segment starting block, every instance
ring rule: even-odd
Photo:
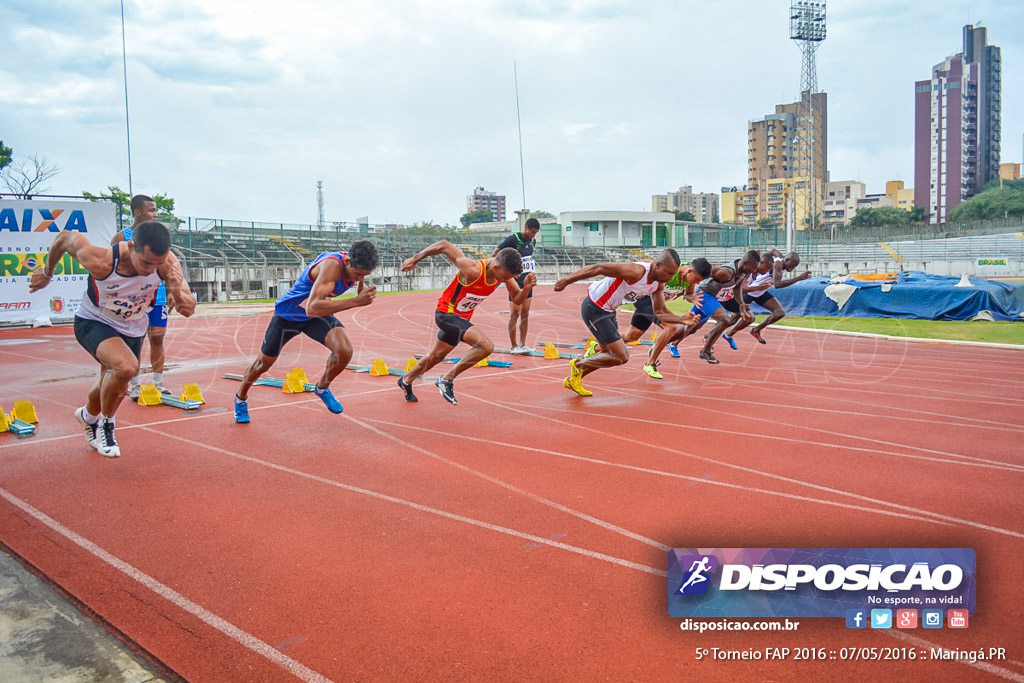
[[[200,403],[205,403],[205,400],[202,395],[198,384],[190,383],[183,386],[183,392],[180,397],[181,400],[186,401],[197,401]]]
[[[13,404],[12,413],[15,419],[26,423],[35,424],[39,422],[34,407],[30,400],[15,400]]]
[[[495,349],[492,353],[497,353],[511,355],[518,355],[538,357],[567,359],[578,358],[580,354],[558,353],[556,347],[555,351],[557,355],[547,356],[544,351],[531,350],[527,353],[512,353],[512,350],[508,349]]]
[[[10,414],[5,414],[1,406],[0,408],[0,432],[5,432],[9,431],[17,435],[28,435],[34,433],[35,429],[35,425],[18,418],[14,407]]]
[[[138,404],[143,406],[162,405],[167,405],[186,410],[194,410],[199,408],[202,404],[201,402],[192,400],[185,400],[162,394],[154,384],[142,384]]]
[[[511,367],[515,363],[512,361],[500,361],[492,360],[488,357],[475,364],[475,367]],[[461,361],[462,357],[450,357],[441,361],[444,363],[455,364]],[[422,355],[418,355],[417,358],[422,358]]]
[[[388,367],[386,363],[380,359],[374,359],[373,364],[368,366],[360,366],[353,364],[347,366],[348,370],[359,373],[368,373],[372,376],[401,376],[405,374],[406,370]],[[407,362],[407,367],[410,367]]]
[[[416,357],[412,357],[407,359],[404,371],[408,372],[414,368],[418,361]]]
[[[262,377],[254,382],[254,386],[267,386],[284,389],[285,384],[285,380],[277,378]],[[222,378],[231,380],[240,381],[244,378],[242,374],[225,373]],[[306,383],[303,388],[303,392],[313,392],[315,388],[314,384]]]
[[[287,373],[284,382],[281,387],[283,393],[303,393],[307,391],[305,387],[310,384],[303,369],[301,368],[294,368]]]
[[[545,359],[558,359],[561,355],[553,343],[547,342],[544,346],[543,351]]]
[[[0,408],[0,432],[4,432],[9,431],[17,435],[29,435],[34,433],[35,429],[34,424],[22,420],[17,417],[14,408],[10,414],[5,414],[2,408]]]

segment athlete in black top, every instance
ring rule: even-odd
[[[540,222],[535,218],[529,218],[526,223],[521,233],[514,233],[505,239],[492,253],[492,258],[503,248],[512,247],[518,250],[522,258],[523,273],[515,278],[521,289],[526,277],[535,270],[533,255],[536,242],[536,237],[540,230]],[[529,316],[532,300],[533,290],[529,289],[528,298],[519,306],[509,297],[510,316],[508,326],[508,332],[513,354],[521,355],[529,353],[530,349],[526,342]],[[517,327],[519,334],[519,344],[517,344]]]

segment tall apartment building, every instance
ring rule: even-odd
[[[787,217],[787,199],[794,199],[796,229],[803,229],[809,214],[807,210],[809,192],[814,191],[820,220],[825,182],[828,176],[827,165],[827,93],[817,93],[812,96],[814,115],[814,144],[809,154],[801,154],[802,144],[810,138],[810,126],[802,115],[802,105],[806,105],[809,95],[805,91],[800,102],[776,105],[774,114],[766,115],[763,119],[750,121],[747,129],[748,175],[745,189],[730,193],[729,200],[738,203],[727,211],[741,224],[752,225],[766,218],[779,225],[785,225]],[[723,218],[727,212],[725,206],[726,198],[723,194]],[[814,182],[810,182],[813,158]],[[788,181],[783,183],[773,182],[781,179]]]
[[[505,203],[506,199],[504,195],[497,195],[496,193],[486,191],[482,186],[474,189],[473,194],[467,197],[467,213],[479,209],[485,209],[491,211],[494,221],[504,221],[506,208]]]
[[[999,47],[987,44],[987,29],[968,25],[963,30],[963,51],[934,66],[930,80],[915,82],[915,203],[925,207],[931,214],[931,222],[943,222],[956,205],[978,192],[988,182],[998,178],[1001,134],[1001,52]]]
[[[678,192],[673,192],[662,195],[652,195],[652,212],[688,212],[692,214],[697,222],[714,223],[718,222],[720,213],[719,208],[719,195],[715,193],[693,193],[692,186],[681,186]]]

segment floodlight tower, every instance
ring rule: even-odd
[[[316,184],[317,191],[318,225],[318,230],[322,232],[324,229],[325,220],[324,219],[324,205],[323,184],[323,180],[318,180]]]
[[[824,169],[815,167],[815,129],[813,95],[817,92],[815,53],[826,36],[826,0],[791,0],[790,23],[790,38],[796,42],[802,53],[801,94],[796,145],[797,164],[793,176],[803,175],[806,179],[805,193],[794,192],[799,207],[801,198],[809,229],[815,229],[819,206],[816,173],[823,173]],[[798,208],[797,215],[802,214]]]

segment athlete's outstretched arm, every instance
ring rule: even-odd
[[[506,288],[512,298],[512,302],[516,305],[522,305],[528,297],[529,292],[536,284],[536,277],[535,273],[531,272],[524,278],[524,286],[520,288],[514,277],[505,281]]]
[[[783,265],[780,261],[773,264],[773,286],[777,289],[784,288],[806,279],[810,277],[811,273],[806,271],[797,276],[788,279],[784,279],[784,274]]]
[[[681,316],[675,314],[668,309],[664,297],[664,285],[660,285],[656,291],[651,294],[652,307],[655,315],[659,319],[670,324],[689,325],[697,321],[699,317],[691,311]]]
[[[69,254],[93,276],[99,278],[106,277],[113,265],[112,250],[108,247],[101,247],[94,245],[81,233],[63,231],[52,242],[44,265],[33,271],[30,277],[29,291],[34,292],[46,287],[52,279],[57,265],[65,254]]]
[[[555,292],[564,290],[566,286],[577,281],[599,276],[621,278],[630,284],[637,282],[644,276],[645,270],[643,266],[636,263],[600,263],[585,267],[568,276],[557,281],[554,287]]]
[[[167,292],[168,310],[176,310],[184,316],[189,317],[194,313],[196,305],[196,299],[184,277],[183,271],[179,261],[173,252],[169,252],[168,257],[162,265],[158,268],[158,272],[166,284]]]
[[[443,255],[454,264],[458,265],[457,260],[466,258],[463,252],[456,246],[445,240],[441,240],[428,246],[413,256],[403,262],[401,270],[404,272],[414,269],[419,262],[428,257],[439,254]]]
[[[336,284],[343,274],[342,264],[335,258],[326,258],[317,265],[318,273],[305,304],[306,314],[312,317],[323,317],[352,308],[368,305],[375,299],[376,287],[372,286],[367,287],[363,286],[363,278],[359,279],[358,293],[355,297],[340,299],[331,298]]]

